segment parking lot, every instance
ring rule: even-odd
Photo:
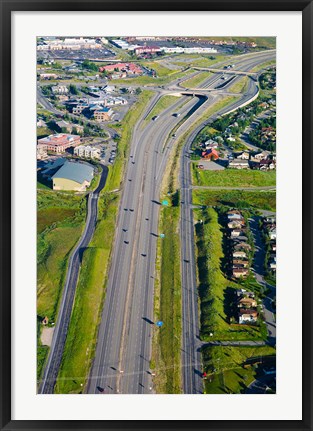
[[[109,58],[113,58],[116,56],[114,52],[106,48],[99,49],[92,49],[70,50],[57,50],[37,51],[37,55],[38,59],[41,58],[52,58],[62,60],[68,60],[66,59],[75,60],[86,60],[84,59],[93,60],[97,60],[99,61],[106,60]]]

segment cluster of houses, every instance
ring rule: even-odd
[[[276,154],[273,154],[267,151],[263,151],[250,153],[249,151],[244,151],[239,153],[235,153],[235,157],[228,162],[228,168],[239,169],[254,169],[264,171],[272,170],[276,168]]]
[[[63,133],[59,133],[43,137],[45,138],[38,139],[37,144],[37,159],[43,159],[47,157],[47,153],[48,151],[56,154],[60,154],[65,153],[66,149],[71,147],[75,147],[81,144],[81,138],[79,135],[75,135]]]
[[[258,318],[257,303],[255,296],[253,292],[249,292],[244,289],[240,289],[236,291],[237,298],[238,318],[239,324],[252,324],[256,323]]]
[[[243,216],[239,210],[231,210],[227,212],[227,226],[229,234],[229,238],[231,242],[231,255],[232,263],[231,274],[233,278],[237,279],[241,278],[245,278],[249,275],[250,271],[250,267],[248,254],[251,250],[251,246],[248,243],[248,239],[246,235],[247,228],[245,224],[245,220]]]
[[[109,74],[108,77],[110,79],[118,79],[136,76],[139,76],[143,74],[143,72],[142,68],[138,65],[134,63],[116,63],[105,66],[103,66],[99,67],[99,72],[104,73],[102,72],[106,72]]]
[[[268,244],[269,250],[269,258],[267,264],[267,271],[272,273],[276,273],[276,217],[274,216],[263,217],[263,230],[269,242]]]
[[[251,152],[247,151],[243,151],[241,152],[233,153],[233,155],[230,155],[228,160],[222,160],[222,163],[227,165],[228,168],[239,169],[255,169],[263,171],[272,170],[276,168],[276,154],[273,154],[268,151]],[[220,144],[216,140],[210,139],[200,144],[201,154],[201,158],[206,160],[215,161],[221,158],[220,157],[218,150]],[[198,166],[201,168],[202,164]]]

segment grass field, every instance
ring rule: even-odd
[[[175,103],[180,99],[176,96],[172,96],[168,95],[170,96],[163,96],[160,98],[147,117],[144,122],[144,124],[147,124],[154,116],[158,115],[167,108]]]
[[[261,209],[271,211],[276,211],[276,191],[252,191],[230,190],[193,190],[193,203],[196,205],[203,205],[210,206],[223,205],[231,207],[256,209]]]
[[[42,317],[48,316],[50,322],[55,320],[59,298],[62,290],[67,265],[67,261],[70,252],[81,235],[86,213],[86,205],[84,196],[47,192],[43,190],[38,190],[37,195],[37,205],[38,209],[37,218],[37,227],[38,231],[37,240],[37,314]]]
[[[154,381],[157,393],[172,394],[181,392],[180,385],[181,376],[180,355],[181,311],[181,291],[180,268],[180,243],[178,227],[179,225],[179,207],[174,206],[166,208],[162,208],[160,216],[160,232],[166,232],[165,239],[159,239],[158,249],[157,266],[159,274],[158,279],[160,283],[156,285],[155,298],[155,319],[164,321],[164,326],[160,328],[155,328],[153,347],[153,354],[151,363],[151,367],[156,374]]]
[[[271,171],[265,172],[254,170],[240,170],[228,169],[217,171],[209,171],[199,170],[197,167],[197,163],[192,163],[192,169],[193,185],[201,186],[220,187],[259,187],[276,186],[276,171]]]
[[[193,71],[191,70],[186,70],[182,72],[179,71],[165,76],[163,76],[158,78],[154,78],[149,76],[142,76],[134,78],[124,79],[115,80],[114,82],[117,84],[134,85],[158,86],[167,84],[174,80],[181,78],[189,74],[193,73]]]
[[[176,73],[177,73],[178,69],[174,70],[172,69],[170,69],[156,61],[152,62],[145,62],[144,65],[146,67],[155,70],[155,71],[157,74],[157,76],[161,78],[172,75]]]
[[[274,59],[272,60],[270,60],[264,63],[262,63],[256,66],[252,69],[251,68],[251,72],[257,72],[270,66],[272,66],[276,64],[276,60]]]
[[[243,77],[238,79],[233,85],[228,88],[228,91],[231,93],[244,93],[247,88],[248,84],[248,79],[250,79],[246,76]]]
[[[200,72],[199,74],[181,83],[182,86],[186,88],[198,88],[202,82],[209,78],[212,74],[213,73],[207,72]]]
[[[241,286],[226,279],[221,269],[221,263],[225,258],[223,253],[222,240],[223,235],[218,220],[218,214],[213,208],[209,208],[201,213],[203,223],[196,224],[196,236],[197,264],[199,284],[200,308],[200,336],[202,340],[210,341],[217,340],[258,340],[266,338],[266,330],[261,322],[261,327],[255,326],[234,324],[230,321],[228,309],[230,305],[230,301],[233,297],[233,289]]]
[[[109,191],[119,189],[121,181],[122,181],[125,164],[126,159],[129,151],[130,142],[134,126],[137,122],[144,111],[145,108],[154,94],[153,92],[144,90],[139,96],[137,101],[130,109],[124,118],[122,127],[119,128],[119,133],[121,133],[121,137],[117,149],[117,156],[114,164],[109,170],[107,179],[106,184],[104,190]]]
[[[205,392],[209,394],[223,394],[227,393],[238,394],[244,392],[246,388],[255,378],[257,374],[257,370],[255,364],[265,360],[264,358],[275,356],[276,352],[274,348],[269,346],[243,347],[221,346],[211,346],[203,349],[202,356],[203,357],[204,369],[207,373],[208,378],[204,380],[205,384]],[[250,359],[252,364],[244,363]]]

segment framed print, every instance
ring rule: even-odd
[[[1,153],[2,174],[1,189],[1,429],[166,429],[312,429],[311,406],[311,210],[312,2],[197,2],[191,5],[153,3],[153,13],[141,2],[108,2],[2,2]]]

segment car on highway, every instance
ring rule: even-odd
[[[158,114],[157,116],[155,116],[151,119],[154,121],[155,121],[159,118]]]
[[[177,136],[175,132],[173,135],[172,133],[172,137],[176,137]]]
[[[174,113],[173,116],[178,117],[182,114],[180,113]]]

